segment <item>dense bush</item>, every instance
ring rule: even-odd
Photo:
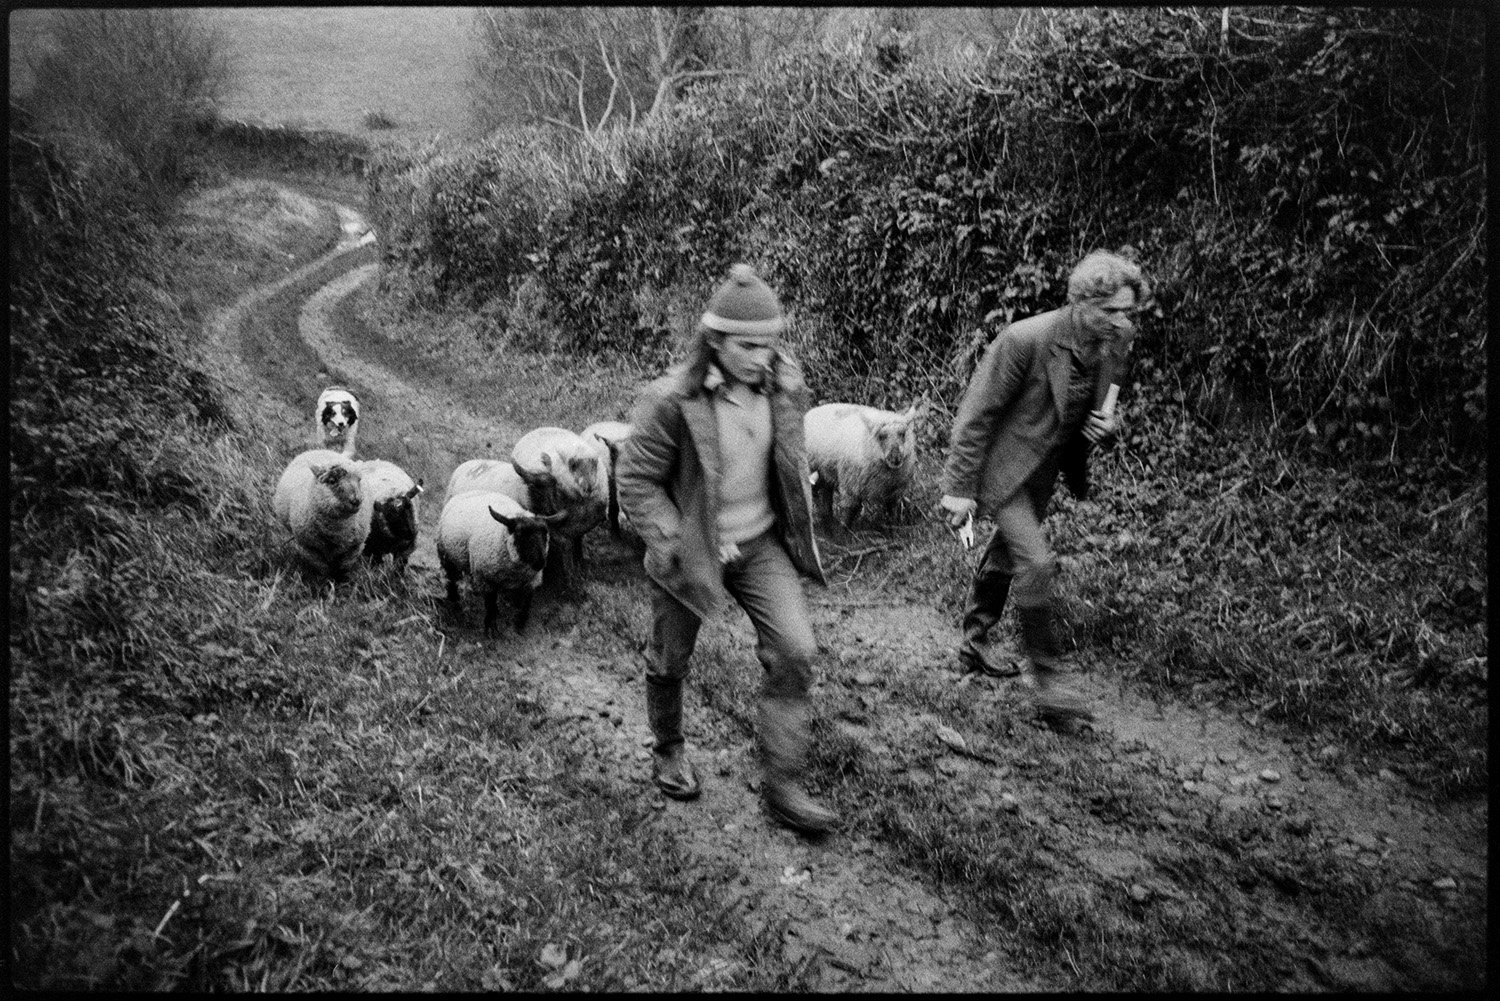
[[[37,51],[29,57],[31,85],[12,99],[34,117],[38,130],[67,147],[75,163],[108,177],[110,187],[121,189],[148,208],[162,208],[191,179],[200,145],[196,133],[199,122],[212,115],[233,77],[226,40],[188,10],[59,10],[51,12]]]
[[[264,166],[273,169],[358,174],[365,170],[372,154],[369,141],[361,137],[325,130],[311,130],[288,126],[214,116],[203,117],[198,124],[198,134],[210,147],[247,167]]]
[[[420,298],[475,304],[504,291],[531,267],[525,257],[537,246],[537,231],[548,212],[561,205],[569,171],[551,139],[542,131],[519,128],[496,134],[480,144],[457,146],[439,141],[383,145],[375,154],[368,169],[371,221],[379,235],[388,281],[391,266],[421,275],[415,287]]]
[[[1214,421],[1269,423],[1332,456],[1399,464],[1432,451],[1458,464],[1482,456],[1485,407],[1483,366],[1483,161],[1479,135],[1482,44],[1468,11],[1264,9],[1244,13],[1196,10],[1067,11],[1050,18],[1002,64],[968,78],[909,65],[892,74],[857,53],[790,56],[761,74],[699,89],[671,115],[591,156],[611,163],[510,236],[530,245],[545,305],[578,349],[625,344],[655,355],[670,337],[658,304],[700,299],[724,265],[739,257],[761,264],[800,319],[795,335],[821,392],[885,403],[923,393],[956,402],[974,354],[1006,320],[1061,303],[1068,267],[1094,246],[1132,244],[1160,290],[1139,351],[1170,372],[1202,415]],[[430,223],[429,264],[443,276],[502,237],[444,221],[478,216],[495,185],[476,165],[473,179],[441,185],[465,193]],[[504,292],[521,271],[486,266],[473,287],[481,297]]]

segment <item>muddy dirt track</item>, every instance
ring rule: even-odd
[[[896,599],[852,578],[837,587],[809,592],[819,635],[835,620],[861,638],[855,648],[827,652],[839,669],[823,679],[857,690],[861,712],[843,714],[835,724],[878,761],[893,748],[921,746],[925,754],[890,759],[912,779],[946,785],[970,809],[1013,810],[1033,826],[1047,826],[1061,893],[1120,894],[1186,908],[1194,904],[1175,877],[1196,849],[1184,832],[1230,815],[1252,816],[1369,870],[1385,905],[1433,919],[1460,912],[1483,925],[1487,890],[1487,808],[1485,803],[1433,805],[1388,771],[1335,769],[1317,755],[1218,710],[1155,703],[1100,670],[1081,676],[1101,713],[1092,734],[1046,738],[1051,754],[1094,756],[1109,768],[1162,776],[1175,790],[1147,834],[1108,822],[1107,811],[1065,810],[1025,768],[978,747],[957,749],[934,738],[944,721],[902,705],[902,674],[944,674],[962,696],[1006,714],[1022,704],[1015,684],[953,674],[954,625],[934,608]],[[752,922],[788,927],[788,955],[806,957],[824,990],[963,991],[1049,990],[1061,986],[1017,975],[1007,941],[973,920],[879,842],[845,832],[815,843],[776,827],[761,813],[750,723],[719,711],[689,685],[688,740],[705,780],[702,799],[686,804],[660,799],[659,820],[706,861],[731,863],[740,877],[722,892]],[[427,483],[421,539],[413,564],[418,585],[436,597],[443,591],[431,538],[448,474],[459,462],[476,457],[507,458],[512,443],[528,430],[497,418],[491,400],[427,365],[412,366],[361,319],[372,304],[378,254],[354,206],[304,186],[282,189],[286,211],[316,222],[338,240],[331,250],[221,312],[210,326],[209,346],[224,377],[251,399],[273,450],[306,442],[315,395],[328,383],[348,384],[363,401],[360,455],[392,459]],[[442,623],[449,647],[479,672],[521,662],[536,681],[535,698],[551,717],[573,720],[574,740],[597,760],[602,776],[657,797],[648,780],[648,736],[639,657],[624,636],[617,649],[584,648],[575,626],[576,606],[542,604],[528,634],[485,641],[473,624]],[[1326,925],[1294,885],[1255,895],[1247,919],[1285,940],[1284,990],[1405,989],[1455,983],[1427,957],[1380,955]],[[597,533],[590,539],[590,600],[647,607],[637,554]],[[705,626],[700,644],[720,647],[754,665],[749,625],[737,611]],[[615,416],[625,401],[601,401],[600,417]]]

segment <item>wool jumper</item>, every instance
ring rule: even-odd
[[[714,394],[713,407],[717,421],[723,466],[717,522],[721,542],[741,544],[771,529],[776,519],[769,498],[769,479],[772,429],[769,397],[742,384],[720,386]]]

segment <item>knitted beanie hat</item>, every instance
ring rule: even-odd
[[[782,309],[776,294],[760,279],[748,264],[738,263],[731,267],[728,279],[714,292],[701,319],[702,324],[712,329],[732,335],[771,338],[783,330]]]

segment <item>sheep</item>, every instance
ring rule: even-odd
[[[372,501],[373,509],[370,533],[363,554],[373,565],[388,555],[398,572],[403,571],[418,539],[419,494],[423,492],[422,479],[414,480],[399,466],[386,460],[372,459],[354,463],[361,475],[364,488]]]
[[[560,543],[549,557],[552,568],[547,577],[565,592],[575,593],[579,590],[578,569],[582,562],[584,534],[605,520],[608,507],[608,488],[602,474],[599,449],[574,432],[558,427],[544,427],[532,431],[521,438],[512,449],[511,460],[516,472],[527,485],[533,510],[543,515],[564,514],[553,525],[554,538]]]
[[[915,470],[915,437],[913,426],[926,412],[925,401],[920,401],[900,414],[858,404],[830,403],[811,408],[804,416],[805,443],[813,488],[825,520],[834,516],[847,532],[862,513],[878,509],[887,521],[912,484]]]
[[[290,461],[277,482],[272,504],[274,514],[290,530],[293,550],[309,579],[318,574],[336,583],[346,581],[356,566],[370,532],[373,506],[363,487],[360,471],[342,453],[320,449],[303,452]]]
[[[495,491],[510,497],[529,510],[533,510],[529,489],[512,464],[501,460],[473,459],[461,463],[450,476],[445,493],[445,500],[463,493],[479,491]]]
[[[615,420],[597,422],[586,427],[579,435],[587,441],[596,441],[602,446],[599,451],[608,490],[607,520],[612,534],[620,538],[628,529],[628,523],[622,526],[622,513],[619,506],[615,469],[620,448],[633,430],[629,423]]]
[[[322,448],[338,451],[351,459],[355,454],[355,443],[357,435],[360,406],[358,399],[352,392],[341,386],[332,386],[325,389],[318,398],[314,414],[317,444]]]
[[[562,516],[538,517],[510,497],[494,491],[473,491],[448,498],[440,515],[437,539],[438,557],[447,580],[447,601],[457,609],[459,602],[458,581],[468,574],[471,589],[482,598],[485,610],[483,627],[487,635],[497,633],[497,594],[504,589],[516,610],[515,628],[518,633],[524,630],[529,619],[533,594],[541,579],[549,550],[550,523]]]

